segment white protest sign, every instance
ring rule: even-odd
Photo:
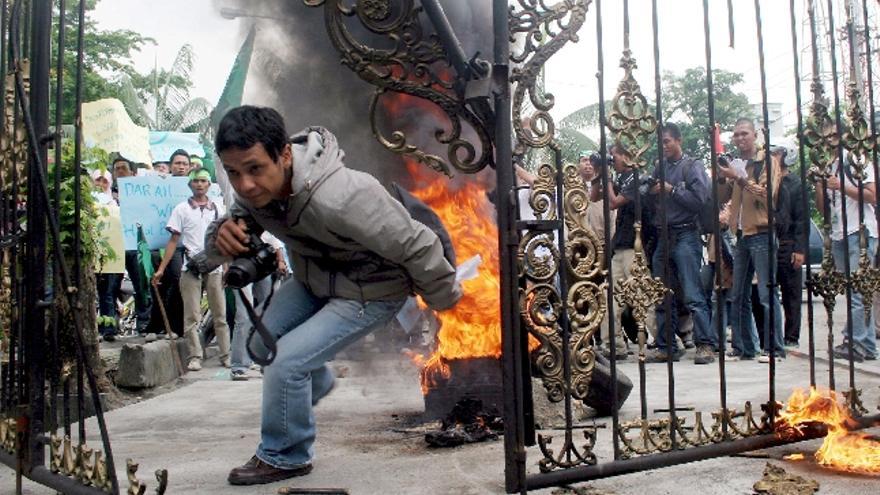
[[[83,136],[87,145],[101,148],[109,153],[118,152],[124,157],[135,162],[152,163],[149,144],[149,132],[147,128],[138,126],[132,122],[121,101],[111,98],[89,102],[82,104]]]

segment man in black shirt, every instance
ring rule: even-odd
[[[807,247],[805,232],[805,225],[807,210],[802,207],[803,189],[799,178],[789,173],[789,167],[795,158],[794,153],[787,153],[782,166],[783,177],[779,188],[786,190],[788,200],[777,205],[776,218],[776,229],[779,239],[779,247],[777,251],[777,280],[780,284],[782,305],[784,312],[784,342],[786,346],[797,347],[799,343],[803,281],[802,265],[804,264]]]
[[[615,285],[631,276],[630,271],[634,260],[635,222],[636,218],[635,199],[639,185],[638,173],[626,166],[623,151],[618,144],[614,144],[610,150],[613,160],[613,165],[617,175],[608,196],[610,210],[617,210],[616,227],[612,242],[613,256],[611,266],[612,275]],[[618,332],[618,339],[622,341],[623,322],[622,317],[625,308],[617,303],[614,308],[615,327]],[[649,311],[646,326],[653,339],[656,335],[655,315],[653,311]],[[651,228],[648,222],[642,221],[642,245],[646,247],[647,229]],[[642,206],[642,219],[646,218],[647,206],[646,201]],[[617,356],[621,355],[619,341]]]

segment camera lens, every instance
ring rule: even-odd
[[[252,282],[256,274],[256,267],[250,259],[244,258],[239,258],[231,263],[226,276],[226,285],[232,288],[242,288]]]

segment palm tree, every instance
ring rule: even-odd
[[[560,119],[557,128],[557,136],[562,148],[563,159],[572,162],[576,162],[581,151],[588,150],[598,150],[599,146],[596,142],[584,134],[584,130],[599,126],[599,102],[581,108]],[[606,101],[606,115],[611,102]]]
[[[145,76],[137,76],[137,81],[126,75],[121,76],[120,83],[122,88],[121,98],[133,121],[152,130],[196,132],[209,139],[210,127],[210,115],[213,107],[206,99],[199,97],[191,98],[189,93],[191,73],[195,62],[195,57],[192,47],[185,43],[178,52],[172,65],[168,70],[155,68],[151,73]]]

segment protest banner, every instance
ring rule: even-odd
[[[176,150],[182,149],[191,155],[201,157],[205,157],[205,150],[200,142],[199,133],[188,133],[172,131],[149,131],[149,139],[150,151],[154,161],[167,161]]]
[[[83,103],[82,107],[83,135],[86,145],[100,148],[110,153],[117,152],[127,159],[137,162],[151,164],[148,128],[138,126],[132,122],[121,101],[111,98],[91,102]]]
[[[100,273],[123,273],[125,270],[125,257],[122,225],[120,213],[120,208],[114,204],[105,204],[98,207],[99,215],[99,220],[104,226],[101,232],[112,249],[115,255],[112,259],[107,259],[101,267]]]
[[[157,173],[143,176],[122,178],[118,179],[118,197],[120,205],[123,237],[126,250],[134,250],[137,246],[137,225],[141,224],[150,249],[164,248],[171,234],[165,228],[172,210],[175,206],[188,198],[191,194],[186,177],[159,176]]]
[[[137,246],[137,224],[142,225],[145,237],[151,250],[164,248],[171,234],[165,228],[172,211],[176,205],[188,199],[192,194],[186,177],[175,177],[150,174],[148,175],[122,178],[118,179],[118,196],[120,207],[125,250],[134,250]],[[214,201],[220,203],[219,188],[213,185],[208,195]]]

